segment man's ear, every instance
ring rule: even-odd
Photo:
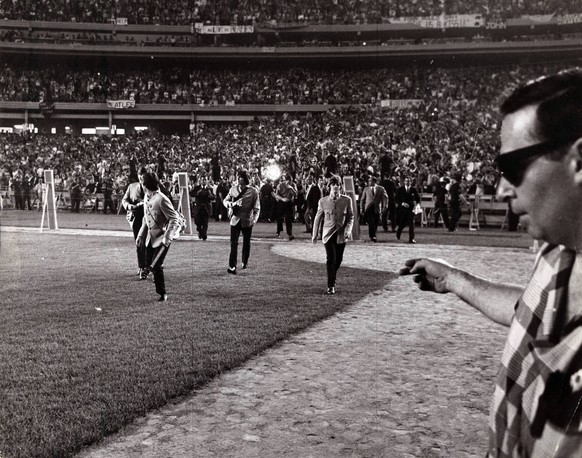
[[[582,185],[582,136],[573,144],[570,150],[570,162],[574,175],[575,181],[578,185]]]

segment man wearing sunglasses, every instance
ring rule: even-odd
[[[517,88],[502,105],[501,149],[496,161],[502,176],[497,192],[498,197],[507,200],[522,224],[533,237],[544,242],[537,257],[531,279],[525,287],[489,281],[456,268],[441,260],[419,259],[407,260],[400,275],[412,275],[421,290],[443,293],[451,292],[496,322],[510,327],[494,391],[489,423],[489,457],[565,457],[582,456],[582,69],[573,69],[535,80]]]

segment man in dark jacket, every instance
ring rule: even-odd
[[[215,199],[214,193],[207,183],[207,179],[204,175],[200,180],[200,185],[196,186],[191,192],[191,196],[194,197],[194,221],[196,225],[199,239],[203,240],[207,240],[208,223],[212,210],[212,203]]]
[[[309,234],[313,232],[313,223],[318,207],[318,203],[322,196],[321,190],[313,175],[309,175],[307,179],[307,187],[305,203],[305,218],[306,230]]]
[[[406,177],[404,180],[404,186],[399,187],[396,192],[395,198],[397,207],[398,220],[397,237],[399,240],[404,229],[407,225],[409,228],[409,243],[416,243],[414,236],[414,208],[420,201],[420,196],[416,189],[412,187],[410,178]]]

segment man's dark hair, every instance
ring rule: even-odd
[[[148,172],[144,174],[143,175],[143,184],[145,188],[151,191],[157,191],[159,188],[159,180],[155,172]]]
[[[243,170],[239,170],[241,171],[238,171],[238,177],[243,178],[243,179],[245,186],[250,184],[250,179],[247,172]]]
[[[339,177],[338,176],[332,175],[332,176],[329,180],[329,185],[337,185],[341,186],[341,181]]]
[[[138,173],[139,175],[143,175],[143,174],[147,173],[147,168],[142,166],[139,171]]]
[[[518,87],[501,105],[500,111],[503,116],[511,114],[529,105],[538,104],[537,113],[537,124],[533,133],[542,141],[573,141],[582,136],[582,68],[574,68],[530,81]]]

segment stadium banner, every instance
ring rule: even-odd
[[[107,107],[110,108],[120,109],[133,108],[135,107],[135,100],[107,100]]]
[[[254,26],[250,25],[240,26],[225,26],[203,25],[203,23],[194,23],[194,29],[197,33],[202,34],[250,34],[254,33]]]
[[[558,24],[573,24],[582,23],[582,14],[566,14],[564,15],[558,16],[557,19]]]
[[[515,18],[508,18],[507,21],[508,26],[512,27],[515,26],[533,26],[540,25],[559,24],[559,17],[554,14],[549,14],[547,15],[525,15]]]
[[[391,18],[390,21],[391,24],[413,24],[425,28],[441,29],[452,28],[471,28],[482,27],[485,25],[485,21],[482,15],[478,14],[458,14],[456,15],[448,15],[419,17],[413,17]]]
[[[380,101],[381,108],[407,108],[415,106],[421,106],[422,101],[418,99],[386,99]]]
[[[499,29],[506,29],[507,27],[507,22],[504,20],[499,19],[501,20],[488,20],[485,25],[485,28],[490,30]]]

